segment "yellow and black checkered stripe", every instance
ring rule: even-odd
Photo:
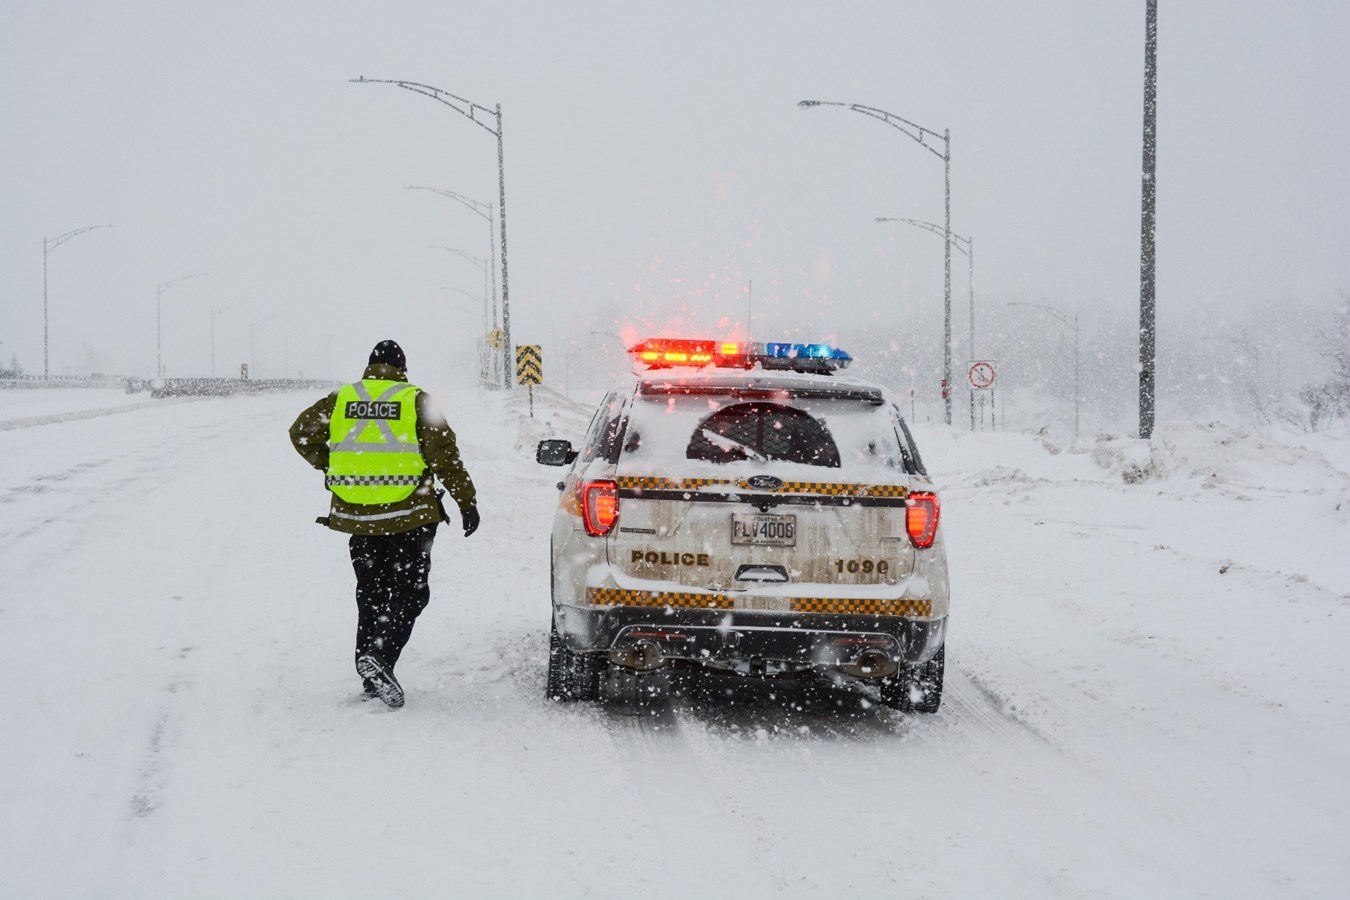
[[[879,615],[909,617],[926,617],[931,615],[932,600],[908,599],[888,600],[864,598],[792,598],[790,602],[791,610],[797,612],[861,615]]]
[[[587,588],[587,598],[590,605],[608,606],[612,605],[654,607],[728,609],[734,608],[734,599],[730,596],[689,592],[656,592],[610,588]]]
[[[612,588],[587,588],[588,604],[595,606],[626,606],[719,609],[735,609],[735,599],[728,595],[687,592],[658,592]],[[932,615],[932,601],[925,599],[905,599],[891,600],[864,598],[789,598],[789,611],[812,613],[844,615],[879,615],[903,617],[926,617]]]
[[[768,489],[751,488],[744,480],[705,478],[674,479],[658,476],[620,476],[616,477],[618,489],[623,490],[681,490],[688,491],[715,486],[732,486],[739,490],[772,494],[793,494],[859,497],[905,498],[910,490],[903,485],[874,485],[851,483],[788,481],[778,488]]]
[[[705,478],[675,479],[658,476],[617,476],[616,481],[619,489],[640,490],[696,490],[706,486],[735,485],[735,481],[731,479]]]

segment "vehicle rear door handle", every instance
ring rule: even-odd
[[[787,571],[785,566],[778,565],[746,564],[738,567],[734,576],[734,580],[761,583],[784,583],[789,580]]]

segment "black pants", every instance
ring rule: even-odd
[[[430,594],[428,580],[431,562],[430,553],[438,525],[434,523],[405,532],[390,535],[370,536],[353,535],[348,544],[357,582],[356,593],[358,616],[355,657],[371,654],[392,671],[411,635],[416,618],[428,604]]]

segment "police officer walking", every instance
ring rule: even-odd
[[[404,704],[404,692],[393,671],[416,621],[429,600],[430,553],[439,521],[449,521],[433,483],[438,478],[458,506],[466,538],[479,527],[475,489],[459,455],[455,434],[424,392],[407,381],[405,353],[396,342],[386,339],[375,346],[361,380],[331,393],[301,413],[289,430],[296,452],[324,473],[332,496],[330,514],[317,522],[349,535],[350,555],[356,576],[357,624],[355,663],[366,693],[397,709]]]

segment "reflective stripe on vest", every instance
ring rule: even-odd
[[[343,387],[339,390],[330,422],[329,463],[326,482],[331,491],[345,502],[362,505],[395,503],[411,496],[427,470],[416,435],[416,398],[420,389],[405,382],[364,380]]]

